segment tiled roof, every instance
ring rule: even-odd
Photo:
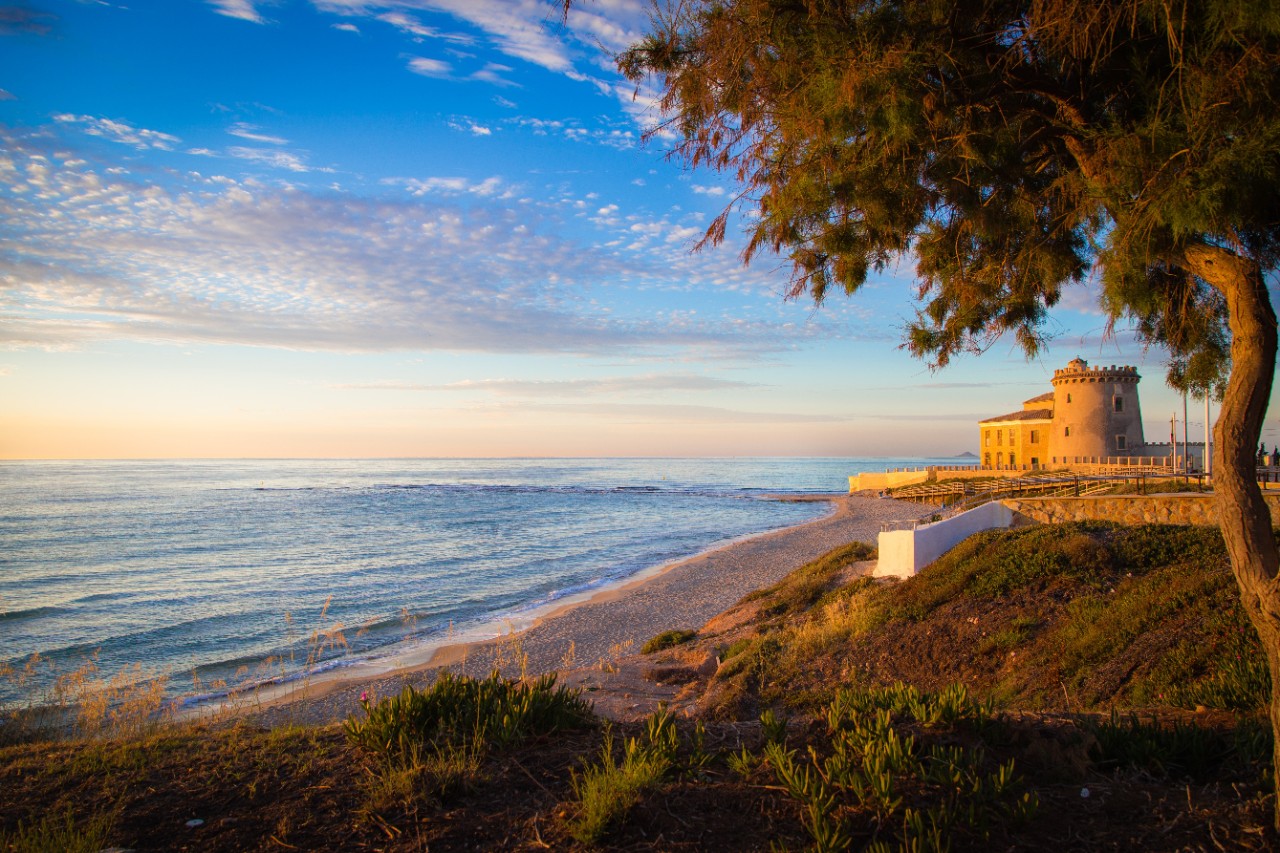
[[[1024,405],[1027,404],[1053,401],[1055,397],[1054,392],[1048,392],[1024,401]]]
[[[978,423],[989,423],[1011,421],[1051,421],[1053,416],[1053,410],[1049,409],[1018,410],[1017,411],[1004,415],[983,420]]]

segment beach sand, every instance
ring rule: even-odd
[[[252,721],[268,726],[290,723],[321,724],[343,719],[358,709],[359,695],[386,696],[398,693],[405,684],[428,685],[441,666],[482,678],[498,667],[508,676],[532,675],[594,665],[638,652],[644,642],[663,631],[677,629],[695,630],[754,590],[769,586],[797,568],[838,547],[857,540],[874,544],[883,525],[915,519],[933,508],[922,505],[858,495],[831,495],[800,498],[832,502],[834,512],[818,520],[745,539],[668,566],[658,573],[550,613],[526,630],[483,642],[442,648],[426,663],[375,677],[338,678],[310,685],[268,701],[247,700],[238,710]]]

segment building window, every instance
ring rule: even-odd
[[[1068,404],[1072,402],[1071,395],[1069,392],[1066,396],[1066,403],[1069,403]]]
[[[991,468],[991,454],[988,452],[984,453],[983,462],[983,468]]]
[[[997,452],[996,457],[996,461],[997,467],[1003,466],[1004,462],[1003,461],[1003,452]]]
[[[1032,469],[1039,469],[1040,465],[1040,461],[1038,457],[1031,457],[1030,464]]]
[[[1127,449],[1127,435],[1116,435],[1116,449],[1122,451]]]
[[[991,447],[991,431],[987,429],[984,433],[984,446]]]
[[[1011,452],[1009,455],[1009,463],[1010,467],[1016,466],[1016,459],[1015,454]]]
[[[1071,431],[1070,426],[1065,426],[1064,429],[1064,437],[1068,437],[1071,435]]]
[[[1009,443],[1012,447],[1015,443],[1015,431],[1012,427],[1008,431],[1008,435]]]
[[[996,430],[997,446],[1003,446],[1003,438],[1004,434],[1002,430]]]
[[[1123,412],[1123,402],[1124,402],[1122,397],[1117,396],[1113,398],[1113,406],[1115,412]]]
[[[1038,430],[1030,430],[1030,443],[1035,444],[1039,443],[1039,435]],[[1034,460],[1033,463],[1034,466]]]

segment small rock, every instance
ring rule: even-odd
[[[1081,789],[1080,793],[1080,797],[1086,799],[1090,797],[1090,791],[1087,787]]]
[[[204,824],[204,820],[200,819],[191,819],[186,822],[186,828],[198,828]]]
[[[695,670],[699,675],[706,676],[714,675],[718,669],[720,664],[719,657],[713,652],[709,652]]]

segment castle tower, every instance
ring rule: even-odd
[[[1055,371],[1052,383],[1054,390],[1053,423],[1049,446],[1050,464],[1077,464],[1114,457],[1143,455],[1144,439],[1137,386],[1140,378],[1134,366],[1090,367],[1084,359],[1076,358],[1064,368]]]

